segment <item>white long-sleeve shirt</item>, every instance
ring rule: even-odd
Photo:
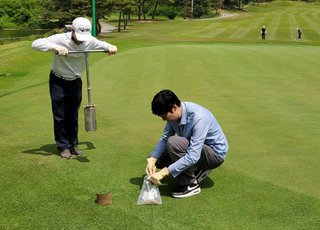
[[[42,38],[35,40],[32,44],[32,48],[38,51],[53,51],[52,65],[50,69],[54,71],[58,75],[68,78],[73,78],[77,76],[82,76],[82,73],[85,67],[85,53],[80,53],[68,54],[67,57],[55,55],[55,49],[57,45],[63,46],[69,51],[75,51],[98,50],[107,50],[111,44],[99,40],[92,36],[90,41],[85,41],[79,45],[75,43],[72,39],[72,32],[66,33],[53,35],[47,38]]]

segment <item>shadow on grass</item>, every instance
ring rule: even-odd
[[[176,179],[171,176],[167,176],[169,177],[165,177],[161,182],[163,184],[159,186],[159,189],[162,196],[170,196],[171,192],[178,186]],[[200,184],[201,189],[210,188],[214,186],[214,182],[210,177],[206,177]],[[141,177],[131,178],[130,181],[130,183],[134,185],[138,185],[140,189],[141,190],[143,183],[144,178],[146,174],[145,174]]]
[[[55,144],[48,144],[46,145],[39,147],[41,148],[26,150],[22,152],[25,153],[38,155],[47,156],[56,155],[60,157],[60,153],[57,148],[57,145]],[[90,142],[81,142],[77,145],[80,146],[81,151],[82,150],[86,150],[95,149],[94,145]],[[85,156],[83,156],[81,157],[72,158],[72,160],[76,160],[80,162],[81,163],[86,163],[91,161]],[[86,145],[87,147],[86,149],[82,149],[81,147],[82,145]]]
[[[141,177],[132,178],[130,179],[130,183],[134,185],[138,185],[140,187],[140,191],[141,190],[144,178],[144,176],[146,175],[146,174]]]

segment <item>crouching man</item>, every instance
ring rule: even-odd
[[[211,112],[205,108],[197,104],[190,102],[181,102],[175,94],[169,90],[163,90],[154,96],[152,103],[152,113],[161,117],[163,121],[167,121],[162,136],[152,152],[148,157],[146,171],[153,183],[160,185],[163,178],[171,174],[178,180],[178,188],[171,192],[171,196],[177,198],[185,198],[200,193],[201,191],[199,184],[212,170],[218,167],[224,162],[228,148],[228,142],[219,124]],[[156,173],[156,168],[163,169]]]

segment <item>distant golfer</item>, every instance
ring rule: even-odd
[[[49,83],[52,108],[54,123],[54,133],[56,142],[62,158],[67,159],[72,158],[72,155],[79,156],[84,154],[78,149],[78,113],[82,98],[82,73],[85,67],[85,62],[84,53],[70,54],[68,56],[68,51],[104,50],[114,54],[117,50],[117,47],[105,42],[100,41],[91,35],[91,24],[89,20],[82,17],[77,17],[72,24],[71,32],[67,33],[53,35],[47,38],[36,39],[32,44],[32,48],[38,51],[53,51],[53,55]]]
[[[185,198],[200,193],[201,191],[199,184],[212,170],[220,166],[225,160],[228,149],[228,142],[221,128],[216,119],[210,111],[200,105],[190,102],[181,102],[175,94],[169,90],[163,90],[154,96],[152,103],[152,113],[162,118],[163,121],[167,121],[162,136],[152,152],[148,157],[146,171],[153,183],[159,185],[164,177],[170,174],[178,180],[179,187],[172,192],[171,196],[177,198]],[[156,168],[161,168],[161,171],[156,172]]]
[[[302,31],[298,28],[297,27],[298,35],[298,39],[300,40],[301,39]]]
[[[265,36],[267,32],[266,28],[265,27],[264,25],[263,28],[261,30],[262,39],[265,40]]]

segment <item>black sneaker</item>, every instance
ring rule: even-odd
[[[83,155],[82,151],[79,150],[78,146],[75,146],[70,149],[72,155],[78,156],[82,156]]]
[[[199,170],[194,172],[197,182],[199,183],[206,177],[210,174],[212,170],[209,170],[201,169]]]
[[[171,193],[171,196],[175,198],[184,198],[189,197],[193,195],[199,194],[201,192],[201,188],[200,188],[199,184],[190,184],[188,185],[181,185]]]

